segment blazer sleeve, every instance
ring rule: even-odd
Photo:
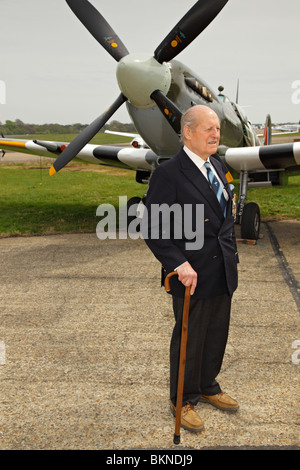
[[[143,237],[146,243],[154,255],[161,263],[164,268],[167,272],[171,272],[181,264],[187,261],[186,257],[180,248],[176,244],[173,238],[168,235],[169,228],[171,231],[173,227],[162,226],[161,217],[157,217],[157,208],[165,204],[170,208],[177,200],[176,196],[177,190],[171,175],[168,170],[169,166],[165,163],[158,167],[152,175],[148,188],[146,199],[145,209],[142,224]]]

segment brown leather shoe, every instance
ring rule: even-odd
[[[189,403],[186,404],[186,405],[182,407],[181,414],[181,427],[189,431],[197,433],[203,430],[204,426],[203,422],[200,417],[194,409],[194,406]],[[172,402],[170,402],[170,405],[172,413],[176,418],[176,408]]]
[[[208,395],[201,395],[201,397],[199,401],[207,403],[209,403],[215,407],[222,410],[227,411],[237,411],[239,407],[237,401],[232,398],[227,394],[224,392],[220,392],[219,394],[206,396]]]

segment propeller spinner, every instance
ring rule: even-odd
[[[156,90],[160,90],[167,95],[171,82],[171,71],[166,63],[160,64],[151,56],[144,54],[130,54],[122,59],[118,64],[116,73],[119,86],[123,94],[127,97],[131,104],[139,108],[147,108],[153,106],[153,101],[151,98],[151,94]]]
[[[154,57],[141,54],[130,54],[121,40],[103,17],[88,0],[65,0],[69,6],[82,23],[99,43],[118,62],[117,71],[117,78],[121,93],[110,108],[97,118],[78,135],[65,149],[56,160],[50,169],[51,176],[68,164],[105,124],[124,102],[129,101],[138,108],[147,108],[153,106],[155,102],[174,130],[179,133],[181,112],[167,96],[171,82],[171,73],[167,61],[173,59],[195,39],[209,24],[218,14],[229,0],[199,0],[176,25],[157,48],[154,53]]]

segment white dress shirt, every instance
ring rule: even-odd
[[[205,160],[204,160],[185,146],[184,145],[183,149],[189,157],[202,173],[208,181],[207,170],[204,164],[205,164]],[[223,189],[223,193],[226,200],[227,201],[229,197],[227,191],[226,191],[222,182],[213,165],[211,163],[211,169],[221,185]],[[207,161],[210,163],[210,156]]]

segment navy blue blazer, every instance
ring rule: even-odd
[[[232,212],[232,199],[233,195],[225,176],[221,163],[212,156],[210,160],[223,183],[229,197],[227,203],[226,217],[225,219],[215,194],[206,178],[184,151],[182,148],[178,154],[159,166],[153,173],[149,185],[145,203],[147,210],[144,215],[148,229],[145,240],[148,246],[155,256],[162,264],[164,276],[184,262],[188,261],[197,273],[198,279],[194,297],[205,298],[227,293],[231,296],[237,287],[238,281],[237,265],[238,257]],[[164,203],[171,207],[173,204],[188,205],[192,208],[192,218],[191,227],[194,232],[198,226],[196,222],[196,204],[204,204],[204,220],[200,230],[204,230],[204,245],[199,249],[190,249],[187,244],[191,243],[191,239],[186,237],[182,227],[182,237],[178,238],[175,231],[176,217],[171,223],[171,237],[163,238],[162,233],[151,238],[151,220],[153,213],[153,205],[160,205]],[[179,280],[174,275],[171,279],[171,294],[183,297],[185,288]],[[184,216],[180,222],[184,222]]]

